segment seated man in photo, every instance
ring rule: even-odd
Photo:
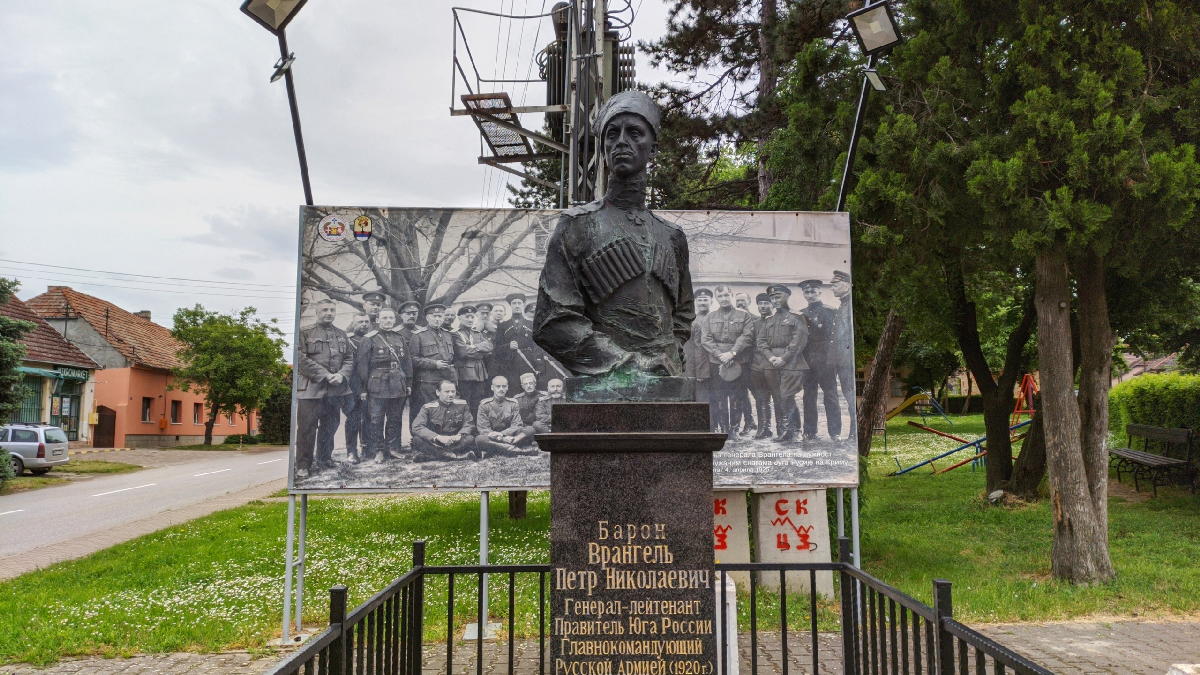
[[[492,379],[491,387],[494,397],[483,400],[478,408],[476,447],[481,458],[488,456],[515,456],[536,454],[537,450],[527,447],[532,444],[532,436],[527,434],[520,413],[520,405],[515,399],[506,397],[508,386],[507,377],[497,376]]]
[[[474,420],[466,401],[457,398],[455,382],[443,380],[437,385],[436,400],[422,405],[412,425],[412,444],[415,462],[464,459],[474,456]]]
[[[525,434],[532,438],[533,434],[537,433],[534,427],[536,419],[536,410],[540,399],[546,396],[546,392],[537,390],[537,375],[531,372],[527,372],[520,377],[521,392],[513,397],[518,403]]]
[[[535,411],[536,418],[533,426],[537,433],[551,433],[551,406],[565,401],[563,380],[555,378],[548,382],[546,395],[540,398]]]

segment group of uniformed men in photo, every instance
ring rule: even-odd
[[[753,311],[748,296],[723,285],[695,290],[696,317],[689,342],[685,344],[686,374],[697,379],[697,400],[710,402],[714,430],[727,433],[733,438],[750,436],[782,443],[818,439],[818,397],[824,406],[828,439],[836,440],[842,436],[842,411],[838,390],[853,420],[855,400],[855,370],[853,360],[851,310],[851,280],[848,272],[837,270],[829,283],[839,304],[835,309],[820,301],[824,280],[810,279],[797,284],[807,305],[795,311],[791,306],[792,289],[786,284],[772,284],[756,296]],[[802,412],[795,397],[802,393]],[[846,436],[853,436],[853,423]]]
[[[347,462],[384,461],[399,458],[405,417],[412,440],[412,460],[418,462],[537,454],[533,434],[549,432],[551,404],[563,398],[563,369],[533,341],[531,325],[534,308],[520,292],[507,295],[505,303],[466,305],[453,312],[441,304],[404,301],[388,307],[384,294],[372,291],[362,294],[362,312],[354,316],[345,330],[334,325],[336,303],[326,298],[315,303],[316,323],[301,330],[297,353],[298,405],[297,474],[305,476],[332,468],[335,436],[343,416]],[[521,392],[510,398],[509,391],[517,386]]]

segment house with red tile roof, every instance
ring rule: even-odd
[[[87,442],[91,434],[88,412],[93,408],[94,383],[93,374],[98,367],[95,361],[69,342],[21,300],[14,297],[0,307],[0,315],[34,324],[33,329],[24,335],[21,341],[25,348],[25,355],[18,370],[23,376],[24,393],[19,408],[12,413],[7,421],[51,424],[63,428],[70,441]]]
[[[95,409],[96,425],[94,440],[95,447],[165,447],[203,442],[204,424],[208,416],[203,396],[194,391],[175,390],[172,370],[182,365],[177,356],[181,346],[167,328],[152,321],[149,311],[130,312],[102,299],[79,292],[67,286],[49,286],[46,292],[26,301],[28,307],[69,342],[100,366],[95,376]],[[241,415],[221,415],[213,428],[213,439],[216,444],[230,434],[253,433],[254,420]]]

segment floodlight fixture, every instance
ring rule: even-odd
[[[270,82],[273,83],[279,80],[288,72],[295,60],[295,56],[294,53],[289,53],[286,57],[282,57],[275,63],[273,75],[270,78]]]
[[[873,89],[881,92],[886,90],[886,86],[882,80],[877,70],[873,68],[867,68],[863,73]]]
[[[886,0],[873,4],[869,4],[847,15],[850,24],[864,54],[875,55],[899,43],[901,38],[895,19],[888,2]]]
[[[279,35],[308,0],[245,0],[241,6],[241,11],[249,16],[273,34]]]

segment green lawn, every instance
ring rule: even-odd
[[[73,460],[68,463],[54,468],[50,473],[39,475],[24,474],[9,481],[0,489],[0,496],[20,492],[69,483],[71,478],[62,474],[99,474],[122,473],[140,470],[141,466],[127,463],[96,460]]]
[[[1050,514],[1045,503],[1003,509],[983,505],[983,472],[968,467],[933,477],[927,468],[899,477],[885,477],[897,460],[906,465],[952,447],[954,443],[908,427],[902,417],[890,424],[887,453],[879,442],[872,456],[862,515],[864,561],[870,572],[928,603],[931,578],[940,577],[953,581],[956,615],[967,622],[1046,620],[1082,617],[1196,615],[1200,605],[1200,497],[1161,488],[1157,500],[1111,500],[1111,550],[1120,578],[1109,585],[1075,589],[1049,580]],[[278,635],[286,504],[256,502],[134,540],[87,557],[0,584],[0,663],[19,661],[47,663],[67,655],[256,648]],[[431,564],[471,564],[477,561],[478,497],[476,493],[441,494],[310,499],[305,615],[309,625],[324,622],[329,585],[348,583],[354,606],[410,568],[410,541],[426,539]],[[526,521],[509,521],[502,492],[492,497],[492,563],[546,562],[549,501],[546,492],[531,492]],[[456,581],[456,633],[471,616],[476,599],[473,578]],[[979,415],[931,424],[971,438],[983,434]],[[518,613],[532,615],[537,583],[526,578],[517,582]],[[492,580],[491,604],[494,615],[505,616],[504,576]],[[430,616],[426,638],[445,639],[445,618]],[[790,601],[789,618],[797,628],[806,624],[804,602]],[[761,595],[760,621],[773,624],[773,599]],[[431,582],[426,595],[444,605],[445,582]],[[833,626],[837,607],[827,604],[819,608],[822,626]],[[517,632],[536,635],[536,627],[528,621]]]
[[[141,470],[142,466],[130,463],[99,460],[73,460],[55,471],[80,474],[110,474],[131,472]]]
[[[946,474],[933,475],[929,466],[901,476],[885,477],[896,468],[893,456],[906,466],[955,447],[955,442],[907,426],[903,417],[889,424],[888,452],[873,451],[866,503],[862,511],[863,553],[867,568],[875,575],[928,602],[931,578],[947,578],[954,583],[955,613],[974,622],[1041,621],[1096,615],[1139,616],[1195,614],[1200,608],[1200,497],[1179,489],[1160,488],[1158,498],[1131,500],[1116,496],[1110,499],[1110,552],[1119,575],[1116,581],[1099,587],[1079,588],[1050,579],[1051,514],[1048,500],[1006,509],[985,505],[983,467],[973,471],[969,464]],[[983,435],[982,415],[954,418],[953,426],[931,418],[928,425],[970,439]],[[942,469],[969,456],[969,449],[936,463]]]

